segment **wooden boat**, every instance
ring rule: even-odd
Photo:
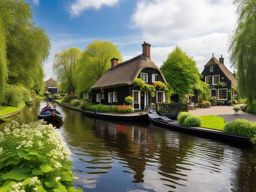
[[[41,119],[45,121],[49,124],[52,124],[54,127],[59,128],[63,125],[62,117],[60,113],[60,112],[56,111],[58,110],[52,109],[45,109],[47,110],[42,110],[38,116],[38,119]]]
[[[163,116],[157,113],[157,112],[154,108],[150,108],[148,111],[148,117],[151,123],[152,123],[157,126],[170,129],[171,130],[181,132],[200,137],[216,140],[229,143],[235,144],[252,145],[252,143],[248,137],[239,136],[231,134],[225,133],[222,131],[215,130],[199,127],[188,127],[180,125],[179,124],[176,120],[173,120],[165,116]]]

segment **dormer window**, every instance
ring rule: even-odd
[[[157,74],[152,74],[152,82],[158,81],[159,79],[159,75]]]
[[[209,84],[210,86],[212,83],[212,76],[205,76],[205,83]]]
[[[148,82],[148,74],[146,73],[142,73],[141,72],[140,77],[144,82]]]
[[[214,72],[214,67],[212,65],[210,68],[210,72]]]
[[[212,76],[213,80],[212,78],[212,83],[213,85],[217,85],[220,81],[220,75],[214,75]]]

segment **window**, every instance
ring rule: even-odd
[[[104,93],[101,94],[101,98],[103,101],[104,97]]]
[[[96,95],[96,102],[100,103],[101,101],[101,95],[102,94],[98,93]]]
[[[112,92],[108,92],[108,103],[112,103],[113,99],[113,93]]]
[[[145,82],[148,82],[148,74],[146,73],[141,73],[140,75],[141,79]]]
[[[212,78],[213,78],[212,83],[213,85],[217,85],[220,81],[220,75],[213,75]]]
[[[227,100],[228,98],[228,89],[224,88],[220,89],[219,88],[219,92],[218,99],[221,100]]]
[[[159,79],[159,75],[157,74],[152,74],[152,82],[158,81]]]
[[[205,76],[205,83],[209,84],[210,86],[212,83],[212,76]]]
[[[210,72],[213,72],[214,71],[214,67],[212,65],[210,68]]]
[[[215,89],[211,89],[211,97],[213,97],[217,98],[217,90]]]
[[[117,92],[113,92],[113,102],[118,102]]]
[[[140,92],[139,91],[135,91],[134,89],[133,94],[134,104],[139,104],[140,102],[139,98]]]
[[[156,102],[159,103],[164,103],[165,101],[165,93],[162,91],[157,91],[156,94]]]

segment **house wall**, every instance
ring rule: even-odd
[[[162,81],[163,83],[163,79],[161,75],[158,70],[150,68],[146,68],[142,70],[141,73],[147,73],[148,75],[148,82],[146,83],[152,84],[153,83],[152,80],[152,74],[158,74],[159,76],[157,77],[159,77],[158,81]],[[139,73],[138,78],[140,78],[140,74]]]
[[[222,71],[217,64],[212,64],[214,65],[206,66],[205,66],[203,71],[202,74],[202,81],[206,82],[205,81],[205,77],[210,75],[211,76],[216,75],[220,75],[220,82],[222,82],[226,83],[226,85],[228,86],[224,87],[228,89],[228,99],[226,102],[226,104],[228,100],[231,100],[232,98],[232,86],[231,82],[225,75]],[[218,89],[218,86],[216,85],[209,85],[210,89]],[[210,67],[213,66],[213,72],[210,71]]]

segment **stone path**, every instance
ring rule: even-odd
[[[198,116],[202,116],[215,115],[222,116],[225,120],[226,121],[232,121],[236,119],[246,119],[252,121],[256,121],[256,115],[242,112],[243,111],[239,111],[239,113],[237,114],[234,113],[233,106],[213,106],[209,108],[200,108],[193,110],[188,111],[194,115]]]

